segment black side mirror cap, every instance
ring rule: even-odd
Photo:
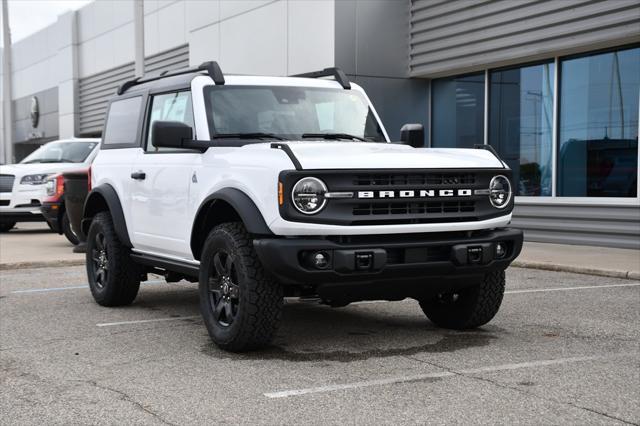
[[[425,146],[424,137],[424,126],[421,124],[405,124],[401,127],[400,132],[400,138],[403,143],[411,146],[415,148],[420,148]]]
[[[156,121],[152,123],[151,131],[152,133],[151,142],[154,147],[164,147],[180,149],[194,149],[204,151],[209,147],[199,141],[193,141],[193,129],[184,123],[175,121]]]

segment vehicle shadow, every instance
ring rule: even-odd
[[[201,351],[210,357],[241,360],[261,360],[270,359],[294,362],[319,362],[326,361],[349,362],[369,359],[430,353],[452,352],[469,348],[486,346],[499,337],[501,329],[490,325],[480,329],[461,332],[436,328],[426,317],[415,302],[408,300],[401,302],[385,302],[365,304],[353,304],[343,308],[333,308],[315,303],[303,303],[288,299],[284,306],[281,326],[271,346],[261,350],[239,354],[233,354],[221,350],[211,342],[200,319],[194,326],[203,327]],[[186,284],[184,289],[142,291],[137,301],[129,309],[134,308],[151,311],[185,312],[181,315],[199,315],[197,286]]]

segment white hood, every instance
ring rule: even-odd
[[[17,176],[16,177],[34,174],[63,172],[78,170],[83,170],[87,168],[86,163],[34,163],[32,164],[13,164],[0,166],[0,174],[9,174]]]
[[[304,169],[431,169],[454,168],[458,169],[477,168],[503,168],[503,164],[490,152],[482,149],[416,148],[404,145],[386,143],[348,142],[306,142],[287,142]]]

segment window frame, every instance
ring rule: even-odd
[[[100,150],[133,148],[137,148],[141,146],[142,140],[141,135],[143,127],[142,125],[146,112],[146,108],[148,93],[144,92],[133,92],[131,93],[113,98],[109,103],[105,117],[104,130],[101,139],[100,146]],[[136,97],[141,98],[138,118],[137,121],[136,136],[134,142],[128,143],[121,143],[113,144],[105,143],[105,139],[108,127],[111,108],[114,103],[127,100]]]
[[[140,147],[144,154],[150,154],[154,155],[163,154],[180,154],[189,153],[193,154],[195,151],[191,149],[168,149],[160,151],[147,151],[147,144],[150,131],[152,106],[153,99],[157,96],[181,92],[191,92],[191,102],[192,114],[194,114],[193,96],[191,86],[182,84],[180,85],[164,87],[160,89],[148,92],[145,106],[144,121],[144,125],[141,137],[141,142]],[[193,139],[197,141],[197,137],[195,125],[195,114],[194,116]]]

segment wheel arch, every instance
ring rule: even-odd
[[[200,260],[202,250],[202,246],[210,230],[214,227],[224,222],[241,221],[249,233],[259,235],[274,235],[267,225],[259,209],[247,194],[235,188],[225,188],[210,195],[203,201],[198,209],[192,228],[190,244],[193,255],[195,259]]]
[[[89,227],[94,216],[101,211],[109,211],[113,221],[116,233],[121,243],[128,247],[133,247],[130,240],[122,206],[116,191],[110,184],[103,184],[92,189],[85,202],[83,210],[83,218],[81,224],[82,232],[88,236]]]

